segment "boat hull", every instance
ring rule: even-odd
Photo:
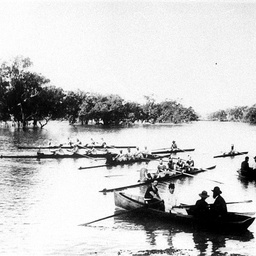
[[[196,168],[192,171],[188,173],[181,173],[183,172],[176,173],[170,176],[169,175],[162,177],[161,177],[154,179],[160,182],[166,181],[179,178],[181,177],[185,177],[191,175],[198,174],[196,173],[204,172],[204,171],[213,169],[217,166],[215,165],[210,167],[209,167],[205,169],[200,169]],[[118,187],[109,189],[103,188],[105,189],[98,191],[101,192],[105,193],[107,192],[111,192],[119,190],[127,189],[128,188],[132,188],[149,184],[153,181],[152,180],[148,180],[143,182],[134,184],[121,187]]]
[[[86,148],[91,149],[89,148],[101,149],[105,149],[126,148],[136,148],[136,146],[109,146],[93,145],[95,146],[89,145],[83,145],[85,146],[78,145],[78,147],[82,149]],[[61,146],[57,145],[59,146],[18,146],[18,149],[57,149]],[[61,147],[65,149],[69,149],[73,148],[72,146],[68,145],[64,145]]]
[[[241,155],[248,154],[248,152],[237,152],[235,153],[224,153],[221,155],[217,155],[213,157],[215,158],[230,157],[238,156]]]
[[[228,213],[227,217],[215,219],[216,218],[211,218],[204,221],[201,218],[200,221],[192,215],[187,215],[179,213],[172,213],[164,212],[159,210],[148,208],[148,205],[145,204],[142,196],[131,195],[121,192],[114,191],[114,197],[115,205],[120,208],[127,210],[135,210],[136,214],[141,213],[145,216],[156,218],[162,221],[172,221],[176,223],[186,224],[191,225],[194,227],[198,227],[204,229],[208,229],[218,231],[234,231],[239,232],[247,230],[248,228],[253,222],[255,218],[243,215],[232,213]]]
[[[239,176],[240,177],[244,179],[252,180],[256,180],[256,170],[252,170],[251,172],[247,173],[242,173],[241,170],[236,171],[238,172]]]
[[[175,149],[177,150],[165,149],[167,150],[162,150],[152,151],[151,154],[165,154],[169,153],[170,154],[174,154],[182,152],[188,152],[196,150],[194,149]]]
[[[54,159],[71,158],[104,158],[106,157],[106,153],[88,154],[75,154],[77,153],[71,154],[53,154],[37,153],[39,154],[27,155],[1,155],[0,157],[3,158],[28,158],[45,159]]]

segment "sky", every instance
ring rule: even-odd
[[[17,56],[29,57],[33,63],[34,70],[51,80],[51,85],[67,90],[91,92],[106,94],[117,94],[128,101],[144,102],[146,96],[152,96],[158,101],[167,100],[177,100],[186,107],[191,106],[201,115],[222,109],[238,106],[251,106],[256,103],[256,1],[190,1],[186,0],[178,1],[161,1],[131,0],[127,1],[73,0],[68,1],[52,0],[35,0],[31,1],[21,0],[1,0],[0,11],[0,62],[8,61]]]

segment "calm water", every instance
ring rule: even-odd
[[[169,223],[165,223],[128,215],[123,215],[98,222],[86,227],[78,225],[113,214],[119,210],[114,207],[113,193],[101,194],[99,190],[136,183],[139,178],[139,170],[142,165],[138,164],[128,166],[109,168],[104,167],[95,169],[79,170],[79,166],[87,166],[103,164],[105,160],[75,159],[47,159],[39,161],[34,159],[0,159],[1,170],[0,175],[0,255],[160,255],[256,255],[256,245],[255,241],[256,221],[245,234],[240,235],[236,234],[220,235],[208,232],[201,232]],[[170,125],[146,125],[120,129],[105,129],[89,127],[73,127],[64,122],[60,123],[52,122],[42,130],[22,132],[11,128],[0,127],[0,154],[28,153],[17,149],[16,145],[38,145],[47,144],[51,138],[53,143],[62,143],[67,141],[68,137],[86,142],[93,138],[98,141],[103,137],[107,143],[118,145],[136,145],[142,148],[146,145],[150,149],[164,148],[169,146],[174,139],[180,148],[196,148],[192,155],[198,167],[205,167],[217,164],[216,169],[199,174],[193,178],[189,177],[175,180],[176,192],[180,202],[192,204],[199,198],[198,194],[203,190],[207,190],[210,195],[214,186],[219,185],[227,202],[254,199],[253,203],[228,205],[228,210],[244,212],[256,211],[256,187],[255,182],[247,182],[242,180],[235,174],[245,156],[215,159],[212,156],[230,150],[231,143],[235,145],[235,149],[239,151],[249,151],[250,162],[256,154],[256,126],[237,123],[201,122],[185,125],[174,126]],[[159,185],[160,193],[164,199],[168,195],[167,188],[167,182]],[[143,194],[146,187],[126,189],[126,193]],[[149,162],[149,168],[154,169],[158,162]],[[180,157],[188,157],[183,152]],[[212,203],[212,196],[207,201]]]

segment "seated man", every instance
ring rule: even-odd
[[[154,180],[151,185],[147,188],[144,198],[146,204],[148,204],[150,208],[152,208],[164,211],[165,210],[164,201],[160,198],[157,187],[158,183],[158,181],[156,180]]]
[[[246,155],[245,159],[241,164],[241,173],[244,174],[249,174],[251,173],[253,169],[250,167],[249,166],[249,157],[247,156]]]
[[[164,166],[163,160],[161,158],[159,161],[159,165],[157,167],[157,175],[158,179],[160,177],[164,177],[166,174],[167,169],[165,164]]]

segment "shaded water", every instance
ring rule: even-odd
[[[132,215],[121,215],[98,222],[86,227],[78,225],[84,223],[113,214],[119,210],[114,207],[113,193],[101,194],[99,190],[132,184],[137,182],[142,164],[137,164],[110,168],[105,167],[83,170],[79,170],[79,166],[86,166],[103,164],[105,160],[75,159],[44,159],[39,161],[35,159],[0,159],[1,170],[0,175],[0,255],[171,255],[255,255],[255,238],[256,222],[251,225],[247,233],[240,234],[216,234],[209,232],[198,231],[172,223],[165,223]],[[91,127],[70,126],[64,122],[52,122],[42,130],[30,130],[26,132],[4,127],[0,128],[0,155],[7,154],[25,154],[27,151],[17,149],[16,145],[38,145],[47,144],[51,138],[52,143],[63,143],[67,141],[68,137],[74,139],[79,138],[82,142],[87,142],[92,138],[99,140],[103,137],[107,143],[118,145],[135,145],[143,148],[146,144],[149,149],[164,148],[170,146],[172,139],[176,141],[181,148],[193,148],[197,149],[191,154],[195,161],[197,167],[218,166],[214,169],[199,174],[193,178],[187,177],[173,181],[176,185],[176,193],[180,202],[192,204],[199,198],[198,194],[203,190],[207,190],[210,195],[214,186],[220,185],[225,201],[241,201],[255,198],[256,190],[255,182],[243,181],[235,174],[245,156],[238,156],[234,158],[226,158],[214,159],[214,155],[229,150],[232,143],[237,151],[249,151],[250,162],[256,153],[256,126],[237,123],[201,122],[177,126],[169,125],[146,125],[120,129],[106,129]],[[245,212],[256,210],[256,203],[228,205],[229,210]],[[165,199],[168,195],[167,187],[168,183],[159,184],[160,195]],[[127,189],[128,193],[141,194],[145,193],[145,186],[139,188]],[[149,163],[149,168],[154,169],[158,163],[154,161]],[[182,153],[178,156],[186,158],[187,153]],[[210,196],[208,202],[213,201]]]

